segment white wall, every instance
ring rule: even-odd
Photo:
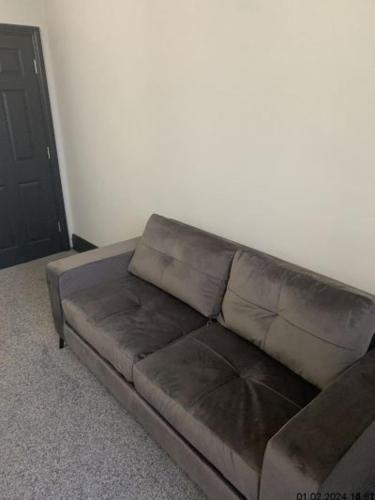
[[[158,212],[232,238],[368,290],[375,293],[375,237],[374,166],[375,94],[374,31],[375,2],[369,0],[128,0],[45,0],[46,18],[58,112],[73,214],[73,231],[99,245],[139,234],[150,212]]]
[[[37,26],[44,26],[45,22],[44,9],[44,0],[0,0],[0,23],[19,24]]]

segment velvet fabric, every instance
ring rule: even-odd
[[[318,390],[257,348],[216,323],[204,327],[134,365],[134,382],[136,390],[179,432],[219,470],[246,498],[256,499],[264,451],[268,441],[282,426],[316,395]]]
[[[234,258],[227,289],[222,306],[222,313],[219,320],[223,325],[249,340],[276,359],[319,388],[324,388],[349,366],[366,353],[375,330],[375,303],[374,298],[359,291],[306,271],[263,254],[249,250],[239,249]]]
[[[348,450],[335,466],[330,474],[320,488],[322,495],[328,497],[332,491],[340,491],[346,493],[348,498],[354,492],[361,494],[363,499],[370,499],[375,493],[375,420],[372,422],[354,442]]]
[[[207,317],[217,316],[219,312],[223,295],[225,290],[231,262],[237,247],[223,239],[182,223],[153,214],[149,220],[142,237],[138,244],[129,266],[129,271],[139,277],[153,284],[183,301]]]
[[[125,241],[72,256],[49,263],[46,269],[47,282],[49,290],[52,311],[55,327],[58,334],[63,338],[64,334],[64,319],[62,305],[62,300],[76,291],[94,286],[104,281],[121,277],[127,274],[127,267],[135,249],[138,238],[134,238]]]
[[[66,322],[88,342],[130,382],[133,377],[133,365],[136,361],[145,357],[205,323],[206,319],[192,308],[152,285],[132,275],[128,274],[120,278],[108,281],[90,288],[78,291],[63,300],[63,309]]]
[[[217,500],[243,500],[243,496],[229,484],[215,468],[170,426],[134,389],[133,385],[127,381],[87,343],[68,326],[64,325],[64,334],[66,342],[83,364],[87,366],[98,379],[113,395],[122,405],[129,412],[135,417],[162,448],[166,450],[179,466],[185,470],[192,480],[199,484],[208,497]]]
[[[375,429],[375,351],[367,352],[374,330],[374,297],[270,256],[235,244],[171,220],[153,216],[134,255],[136,239],[61,260],[48,266],[47,275],[56,330],[106,386],[142,423],[155,438],[201,486],[211,498],[229,499],[242,498],[268,500],[288,500],[300,493],[371,489],[373,484]],[[206,320],[219,312],[232,261],[229,285],[222,304],[221,325],[214,322],[205,327]]]
[[[375,437],[375,350],[372,350],[351,367],[284,426],[269,442],[264,458],[260,500],[268,500],[274,498],[287,499],[296,498],[297,493],[307,493],[307,498],[312,494],[319,492],[337,492],[350,498],[352,493],[363,492],[375,485],[375,449],[373,445]]]

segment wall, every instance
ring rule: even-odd
[[[53,74],[73,215],[72,230],[99,246],[139,234],[150,213],[157,212],[197,225],[363,288],[375,292],[373,257],[375,253],[374,153],[375,85],[374,43],[375,2],[371,0],[157,0],[45,0],[45,8]]]
[[[19,24],[37,26],[44,26],[45,22],[44,9],[44,0],[0,0],[0,23]]]

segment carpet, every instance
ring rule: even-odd
[[[0,271],[0,496],[1,500],[26,499],[187,499],[204,500],[204,496],[185,474],[147,434],[78,360],[68,348],[58,350],[58,339],[53,326],[45,277],[45,267],[47,262],[63,257],[68,254],[59,254]]]

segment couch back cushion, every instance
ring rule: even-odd
[[[338,375],[367,351],[375,330],[375,309],[374,298],[364,293],[256,251],[239,249],[234,257],[227,289],[223,300],[222,311],[219,320],[223,325],[249,340],[273,357],[310,382],[323,389]]]
[[[182,223],[154,214],[150,218],[129,265],[129,271],[139,277],[155,285],[186,303],[207,317],[217,316],[220,310],[222,300],[226,287],[231,263],[237,247],[233,244],[223,239]]]

